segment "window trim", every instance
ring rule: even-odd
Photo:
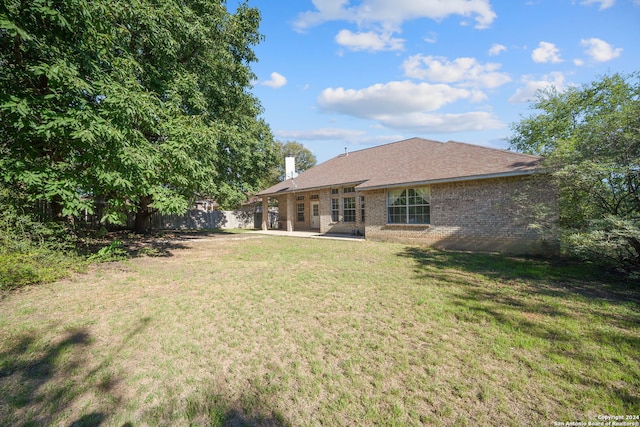
[[[331,222],[334,223],[338,223],[340,219],[340,205],[339,198],[331,198]]]
[[[357,210],[356,199],[355,195],[350,197],[342,197],[343,204],[342,208],[343,222],[347,223],[351,223],[356,222],[356,214]],[[347,207],[347,201],[349,201],[349,207]]]
[[[386,224],[391,225],[431,225],[431,220],[430,216],[431,194],[430,187],[426,186],[422,187],[416,187],[392,189],[387,190],[386,195]],[[426,217],[427,222],[416,222],[417,217]],[[394,204],[398,201],[404,199],[403,204]],[[401,216],[405,216],[403,221],[397,221]],[[415,203],[419,199],[427,203]],[[416,213],[417,208],[422,211],[420,214]],[[391,197],[395,198],[391,204]],[[392,215],[392,209],[396,211]],[[392,217],[394,217],[395,221],[391,221]],[[413,198],[414,203],[410,202]],[[412,210],[414,216],[412,217]]]

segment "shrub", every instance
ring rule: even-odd
[[[60,253],[44,248],[34,248],[25,252],[10,252],[0,254],[0,290],[7,290],[31,284],[44,283],[55,281],[68,276],[70,272],[82,270],[84,262],[80,257],[65,253]]]
[[[97,252],[88,258],[89,261],[100,262],[104,262],[119,261],[128,258],[128,254],[126,250],[122,246],[122,241],[118,240],[115,240],[108,245],[102,248]]]
[[[18,194],[5,188],[0,188],[0,290],[6,290],[30,284],[49,282],[65,277],[71,272],[80,270],[84,267],[85,261],[75,253],[75,237],[68,226],[59,223],[39,221],[32,212],[30,204],[21,199]]]
[[[572,254],[592,261],[614,265],[629,273],[640,274],[640,261],[638,253],[633,243],[640,242],[640,227],[637,221],[617,217],[609,214],[602,219],[589,221],[589,229],[575,230],[569,230],[565,236],[567,246]]]

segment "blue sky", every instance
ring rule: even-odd
[[[531,113],[530,104],[536,90],[553,84],[560,90],[596,80],[600,76],[617,72],[626,73],[640,70],[640,0],[249,0],[249,5],[260,10],[262,17],[260,30],[266,39],[254,49],[260,61],[252,66],[257,78],[253,90],[264,108],[264,116],[278,141],[299,141],[312,151],[320,163],[342,153],[345,148],[352,151],[416,136],[441,141],[453,140],[499,148],[509,148],[505,138],[511,134],[509,125]],[[237,4],[235,0],[227,3],[230,10]]]

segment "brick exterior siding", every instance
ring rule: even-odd
[[[553,254],[558,250],[557,240],[530,226],[535,221],[533,205],[541,204],[545,206],[557,217],[557,193],[543,176],[533,177],[515,177],[456,182],[430,185],[430,225],[387,224],[387,191],[383,189],[344,194],[341,186],[338,194],[332,194],[329,188],[295,194],[290,200],[294,202],[293,217],[293,230],[312,231],[310,220],[311,209],[310,204],[317,200],[320,204],[320,233],[362,234],[368,239],[432,245],[439,248],[479,251],[499,251],[508,253]],[[343,201],[345,197],[356,197],[356,222],[345,222],[343,215]],[[280,228],[286,230],[286,196],[278,196]],[[340,217],[338,222],[332,221],[331,198],[340,199]],[[305,221],[297,221],[296,206],[299,202],[305,204]],[[365,197],[365,222],[361,217],[360,195]],[[304,196],[304,200],[296,200],[296,196]],[[315,200],[310,199],[312,195],[317,196]]]
[[[386,190],[365,193],[368,212],[365,234],[368,239],[379,240],[388,240],[426,244],[441,248],[478,251],[500,251],[509,253],[554,254],[558,249],[557,240],[530,226],[538,219],[533,217],[533,205],[542,204],[551,210],[553,216],[557,216],[557,194],[546,179],[540,178],[500,178],[502,179],[481,180],[431,185],[431,220],[429,225],[386,225]]]

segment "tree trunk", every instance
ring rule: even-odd
[[[640,242],[639,238],[631,237],[628,239],[630,244],[634,249],[636,253],[635,254],[635,266],[636,268],[640,267]]]
[[[152,196],[143,196],[140,200],[136,214],[135,218],[134,229],[135,234],[148,234],[150,227],[150,222],[151,212],[149,206],[152,201]]]
[[[59,222],[63,220],[63,213],[62,215],[63,209],[62,199],[59,195],[55,195],[51,201],[50,204],[51,214],[51,218],[53,221],[57,221]]]

